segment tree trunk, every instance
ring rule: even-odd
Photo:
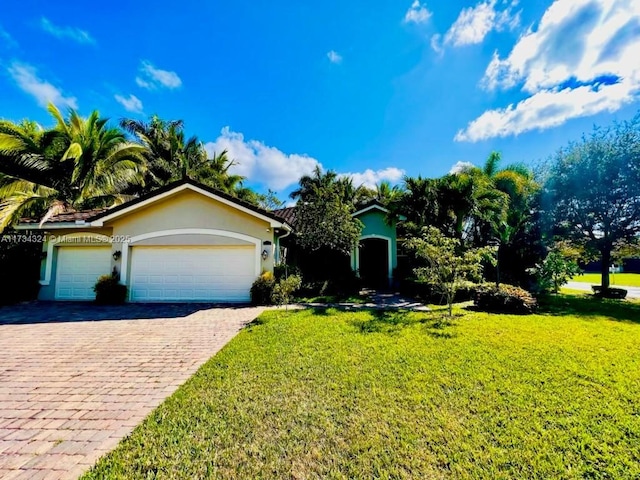
[[[499,289],[500,285],[500,251],[501,249],[499,244],[498,246],[496,256],[496,288]]]
[[[611,247],[605,246],[601,252],[602,253],[601,276],[602,274],[601,282],[602,290],[608,289],[610,284],[609,273],[609,269],[611,261]]]

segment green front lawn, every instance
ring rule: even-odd
[[[84,478],[234,478],[346,478],[498,479],[503,478],[640,478],[640,322],[640,304],[629,302],[618,303],[579,297],[559,296],[546,306],[546,313],[533,316],[500,316],[463,311],[452,321],[440,322],[440,313],[349,313],[332,310],[268,311],[213,358]]]
[[[634,273],[616,273],[614,274],[610,274],[610,281],[611,285],[626,286],[633,286],[640,287],[640,274]],[[601,285],[601,274],[593,273],[585,273],[587,274],[578,275],[571,279],[572,281],[597,285]]]

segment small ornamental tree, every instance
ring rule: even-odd
[[[493,263],[494,259],[492,249],[485,247],[462,250],[460,240],[444,236],[436,227],[427,227],[422,230],[421,236],[413,238],[407,241],[407,247],[414,251],[417,257],[425,260],[426,266],[415,269],[414,273],[419,280],[432,284],[437,291],[442,294],[448,305],[448,315],[452,317],[452,307],[457,291],[467,281],[479,281],[482,277],[483,262],[488,260]]]
[[[573,277],[581,272],[581,271],[576,261],[568,257],[558,250],[552,250],[543,261],[530,270],[536,277],[538,284],[538,288],[543,291],[547,291],[551,290],[557,294],[561,286],[563,285]]]
[[[302,278],[296,275],[292,275],[280,280],[274,287],[272,295],[272,301],[279,306],[283,305],[288,306],[295,292],[300,289],[302,282]]]

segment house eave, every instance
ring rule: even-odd
[[[389,213],[389,210],[379,205],[375,204],[374,204],[353,213],[352,212],[352,217],[356,217],[365,213],[372,210],[377,210],[381,211],[385,213]]]
[[[92,226],[91,224],[84,222],[79,223],[75,222],[58,222],[54,223],[46,223],[42,225],[35,223],[22,223],[18,224],[13,227],[16,230],[22,231],[27,230],[43,230],[74,229],[85,229]]]

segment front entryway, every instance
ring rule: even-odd
[[[359,249],[358,253],[359,257],[359,272],[364,286],[374,288],[387,288],[389,285],[389,242],[387,239],[375,238],[368,238],[360,241]]]

